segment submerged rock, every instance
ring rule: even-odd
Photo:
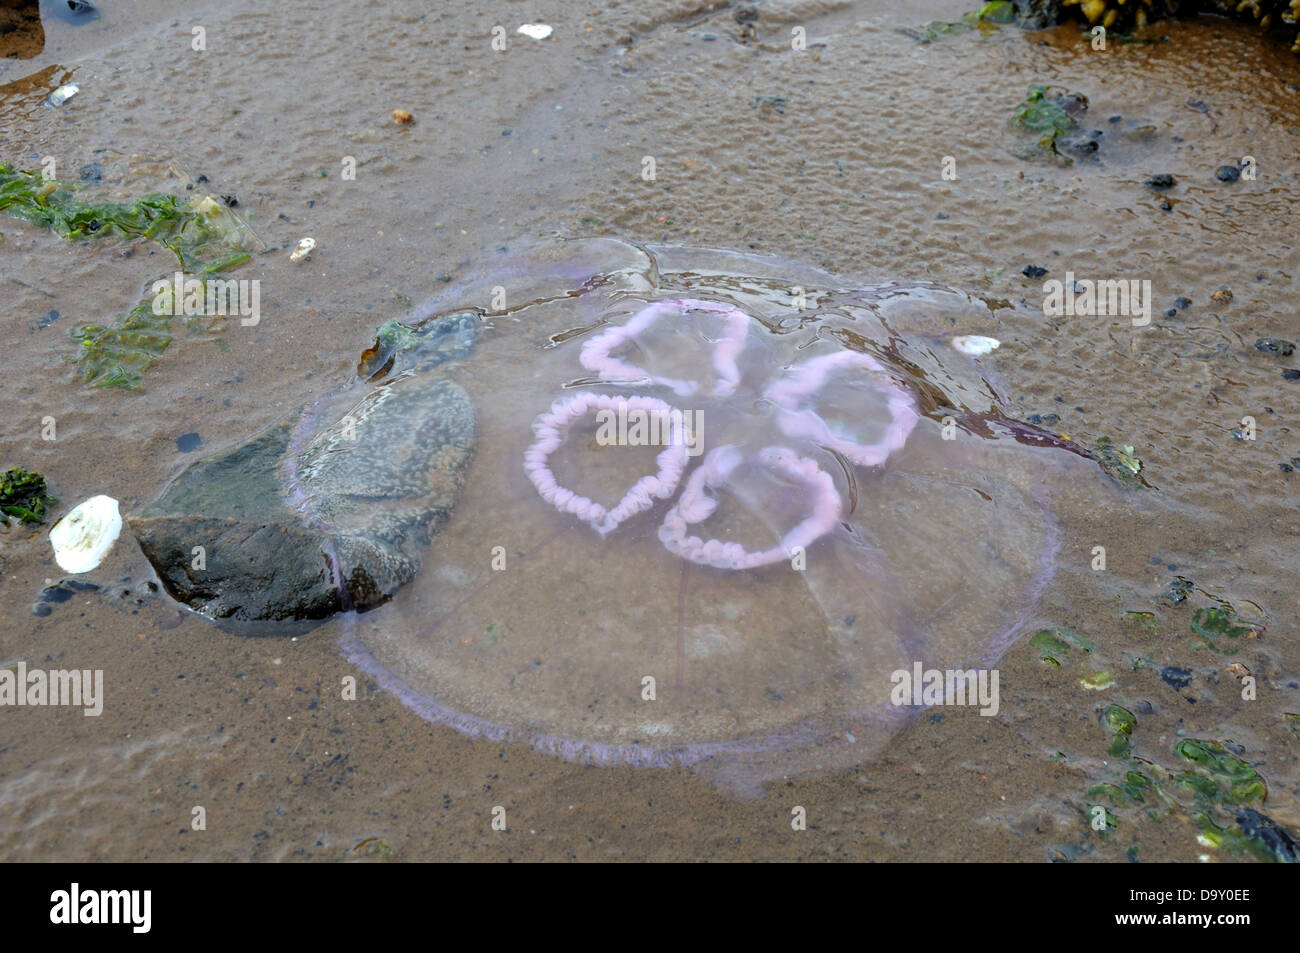
[[[262,623],[311,625],[345,609],[367,610],[384,602],[419,570],[420,556],[455,504],[475,443],[475,414],[466,392],[441,374],[441,364],[470,354],[478,323],[478,314],[461,312],[406,331],[398,345],[385,333],[362,361],[365,374],[381,350],[380,370],[339,394],[320,400],[297,420],[281,423],[234,448],[196,463],[179,475],[156,501],[128,521],[142,549],[172,597],[230,630],[256,632]]]

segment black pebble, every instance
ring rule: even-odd
[[[1284,379],[1293,380],[1300,380],[1300,370],[1294,369],[1286,369],[1281,372]]]
[[[513,135],[513,130],[509,129],[503,129],[501,135],[504,137],[508,137]]]
[[[1171,318],[1177,316],[1177,309],[1171,308],[1164,312],[1164,315]]]
[[[39,617],[45,617],[50,615],[53,611],[51,606],[46,603],[37,603],[32,606],[31,609],[32,614]]]
[[[1285,357],[1294,354],[1295,346],[1293,342],[1275,338],[1258,338],[1255,343],[1256,350],[1273,355]]]
[[[99,163],[93,162],[82,167],[79,171],[79,175],[81,182],[91,185],[99,185],[102,181],[102,168]]]
[[[1027,265],[1022,272],[1026,277],[1033,279],[1039,278],[1048,273],[1048,268],[1033,265]]]
[[[195,183],[200,184],[204,184],[209,182],[209,178],[205,175],[201,174],[195,179]]]
[[[1167,211],[1171,211],[1173,207],[1168,201],[1162,201],[1159,206],[1161,210]]]
[[[1175,177],[1169,173],[1161,173],[1150,176],[1147,181],[1147,185],[1152,188],[1159,189],[1165,189],[1173,187],[1176,183]]]
[[[1191,670],[1178,668],[1173,666],[1166,666],[1160,670],[1160,676],[1166,683],[1175,688],[1180,690],[1187,687],[1192,682],[1193,674]]]
[[[52,15],[65,22],[75,25],[81,25],[98,18],[99,14],[94,5],[88,0],[57,0],[46,7]]]
[[[1107,118],[1109,123],[1117,123],[1123,120],[1121,115],[1114,115]]]
[[[1215,175],[1218,180],[1225,182],[1237,182],[1240,176],[1240,170],[1234,166],[1221,166],[1216,170]]]
[[[180,435],[176,440],[178,450],[183,453],[188,453],[198,449],[202,442],[199,434],[195,432]]]
[[[1182,309],[1189,308],[1192,302],[1187,297],[1179,297],[1173,302],[1175,308]]]
[[[222,203],[229,208],[234,208],[239,206],[239,201],[236,195],[232,194],[224,194],[220,196]]]

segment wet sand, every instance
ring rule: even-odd
[[[8,859],[568,859],[1123,860],[1134,843],[1141,860],[1233,859],[1202,844],[1186,811],[1158,820],[1131,806],[1105,837],[1089,828],[1090,789],[1117,779],[1100,713],[1113,702],[1138,714],[1134,753],[1174,771],[1179,737],[1223,741],[1268,780],[1267,815],[1300,829],[1300,783],[1290,713],[1300,712],[1298,466],[1299,381],[1281,376],[1300,362],[1256,351],[1256,337],[1297,338],[1300,60],[1247,27],[1216,21],[1162,24],[1148,33],[1165,41],[1092,52],[1075,27],[1029,35],[1009,27],[923,46],[898,30],[962,11],[926,3],[770,3],[753,26],[686,4],[609,3],[599,16],[569,8],[545,13],[555,35],[540,42],[513,33],[522,11],[411,3],[286,7],[139,4],[138,20],[47,26],[46,51],[32,60],[0,62],[0,159],[28,168],[53,154],[62,178],[99,161],[107,198],[177,190],[204,174],[210,191],[230,194],[268,249],[236,275],[262,279],[262,323],[172,343],[137,394],[85,390],[66,363],[68,327],[125,312],[172,262],[154,245],[73,244],[12,219],[0,219],[4,355],[0,464],[42,471],[64,507],[104,492],[134,511],[193,459],[175,440],[197,431],[201,454],[235,444],[344,380],[376,328],[495,250],[554,236],[606,235],[764,252],[869,280],[928,279],[1007,302],[980,331],[1004,341],[993,364],[1017,418],[1056,413],[1055,429],[1086,445],[1103,435],[1134,446],[1156,491],[1097,493],[1091,485],[1060,501],[1065,527],[1061,569],[1041,608],[1041,624],[1085,632],[1097,646],[1090,660],[1047,666],[1024,640],[1001,660],[1001,714],[949,708],[916,720],[873,761],[845,775],[770,783],[759,798],[737,798],[688,771],[581,766],[425,723],[364,677],[357,702],[339,698],[348,666],[328,625],[296,639],[230,637],[142,589],[150,568],[128,538],[89,579],[105,588],[31,615],[43,584],[61,578],[43,532],[0,530],[0,663],[104,669],[108,697],[102,717],[52,707],[0,709],[0,855]],[[1104,130],[1099,158],[1064,167],[1011,155],[1025,140],[1007,121],[1030,83],[1061,84],[1090,98],[1086,127]],[[1121,318],[1042,317],[1042,281],[1020,273],[1027,264],[1083,276],[1151,279],[1153,324],[1139,332]],[[1206,594],[1172,606],[1167,587],[1178,574],[1264,623],[1230,660],[1190,645],[1189,619]],[[1259,178],[1222,184],[1214,170],[1250,154]],[[1258,700],[1246,701],[1224,665],[1237,660],[1258,678]],[[82,92],[56,111],[39,108],[48,91],[73,78]],[[1145,179],[1163,171],[1178,177],[1166,212]],[[306,234],[321,244],[308,263],[291,265],[287,252]],[[1165,665],[1194,673],[1181,691],[1158,676]],[[1104,668],[1115,685],[1095,692],[1079,679]],[[1233,439],[1245,415],[1258,421],[1255,441]],[[809,831],[790,830],[792,806],[807,808]],[[808,50],[790,50],[791,27],[806,27]],[[490,49],[496,24],[506,25],[510,50]],[[342,157],[357,158],[357,181],[340,179]],[[506,807],[509,831],[491,830],[495,805]],[[57,441],[39,439],[44,416],[57,419]],[[206,27],[207,52],[189,48],[196,24]],[[1107,548],[1106,571],[1090,569],[1094,545]],[[190,829],[193,806],[206,807],[207,830]],[[957,181],[940,178],[947,155],[957,159]],[[655,157],[656,180],[642,180],[643,156]],[[390,120],[397,107],[415,114],[409,127]],[[1156,612],[1154,628],[1123,614]]]

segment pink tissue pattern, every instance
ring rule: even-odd
[[[831,476],[812,459],[784,446],[767,446],[748,462],[738,447],[728,444],[710,450],[689,477],[657,533],[668,550],[691,562],[729,570],[751,569],[788,560],[833,530],[840,517],[842,503]],[[888,378],[887,369],[872,356],[854,350],[813,357],[793,367],[767,387],[762,395],[775,406],[778,427],[785,436],[831,449],[858,466],[879,466],[903,447],[921,417],[911,393]],[[690,460],[685,442],[673,442],[657,455],[657,473],[642,476],[611,509],[558,484],[548,464],[549,456],[564,443],[571,425],[592,413],[642,411],[666,416],[678,410],[662,400],[642,395],[621,396],[585,392],[555,401],[533,424],[535,440],[524,454],[524,469],[543,499],[562,512],[573,514],[604,537],[629,518],[676,494]],[[612,327],[586,342],[580,354],[581,364],[604,380],[627,385],[654,383],[684,397],[702,392],[703,382],[661,377],[612,355],[613,351],[664,318],[696,310],[720,315],[723,334],[710,344],[715,375],[711,394],[724,397],[733,394],[741,381],[738,363],[753,318],[738,308],[696,299],[675,298],[649,303],[622,326]],[[709,519],[719,502],[710,491],[726,488],[737,468],[754,463],[801,487],[806,516],[773,547],[751,552],[738,543],[690,535],[690,528]],[[858,443],[833,434],[812,405],[813,399],[832,378],[854,372],[866,372],[885,399],[890,420],[875,443]]]

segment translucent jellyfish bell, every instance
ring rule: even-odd
[[[345,620],[348,656],[420,714],[473,735],[525,743],[570,759],[652,766],[691,764],[737,790],[777,777],[841,770],[866,761],[919,709],[891,702],[895,672],[991,665],[1030,624],[1053,570],[1058,542],[1050,507],[1050,482],[1086,464],[1069,452],[1022,442],[993,416],[991,389],[974,362],[940,343],[938,313],[970,305],[961,293],[926,285],[856,288],[814,270],[702,249],[639,248],[608,241],[554,246],[505,258],[420,309],[421,321],[467,307],[480,307],[484,323],[472,356],[438,369],[473,401],[478,429],[473,463],[458,501],[429,546],[420,573],[385,605]],[[690,429],[639,430],[632,420],[676,411]],[[493,288],[505,288],[506,308],[486,307]],[[953,428],[949,414],[980,426]],[[792,286],[804,299],[792,310]]]

